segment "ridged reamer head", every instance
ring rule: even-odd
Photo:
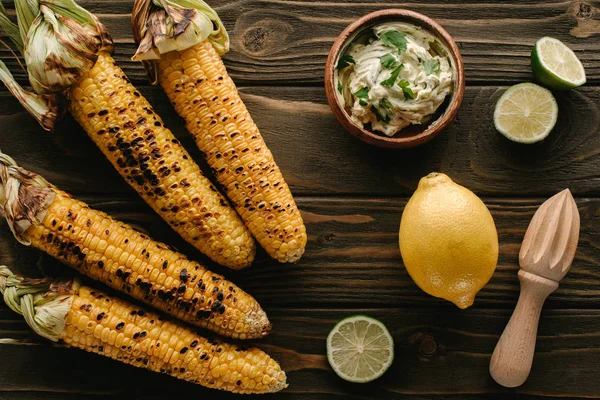
[[[554,281],[560,281],[568,271],[574,258],[579,238],[580,226],[580,218],[576,203],[569,189],[565,189],[544,202],[536,212],[527,230],[519,255],[520,265],[523,270]]]

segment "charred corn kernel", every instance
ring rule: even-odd
[[[6,266],[0,266],[0,291],[4,296],[4,301],[10,308],[24,316],[26,321],[38,334],[51,340],[98,354],[141,368],[170,375],[189,382],[212,388],[243,394],[256,394],[276,392],[287,387],[286,375],[277,362],[259,349],[243,347],[201,337],[183,325],[165,320],[160,316],[118,298],[111,298],[106,294],[91,288],[82,286],[76,281],[63,282],[50,280],[26,279],[16,276]]]
[[[52,188],[56,195],[46,212],[41,224],[30,226],[22,236],[32,244],[80,272],[176,317],[225,336],[241,339],[257,338],[266,335],[270,329],[270,324],[265,313],[255,299],[221,276],[208,271],[199,263],[190,261],[183,255],[174,251],[164,244],[156,242],[125,224],[114,220],[105,213],[95,210],[56,188]],[[87,316],[81,316],[74,325],[80,330],[92,333],[94,326],[88,326]],[[230,324],[236,326],[241,324],[243,331],[228,328]]]
[[[188,128],[215,175],[248,228],[267,253],[281,262],[296,262],[302,255],[307,241],[305,225],[290,191],[273,157],[240,97],[234,83],[229,76],[219,55],[207,40],[181,52],[174,51],[162,56],[158,64],[160,82],[179,115],[185,119]]]
[[[238,215],[229,205],[224,197],[202,173],[197,165],[175,137],[165,126],[146,99],[134,88],[109,54],[101,52],[95,65],[88,73],[88,77],[72,88],[70,94],[69,110],[117,170],[127,181],[164,220],[187,241],[219,264],[238,269],[249,266],[254,259],[255,251],[254,241]]]

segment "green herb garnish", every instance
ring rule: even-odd
[[[414,99],[414,94],[410,88],[409,86],[409,82],[405,80],[400,80],[398,83],[398,85],[402,90],[404,94],[404,96],[408,99]]]
[[[434,59],[430,59],[423,62],[423,67],[426,74],[429,75],[433,73],[439,73],[440,71],[440,66],[438,60]]]
[[[402,68],[403,68],[403,64],[400,64],[391,74],[389,78],[381,82],[381,85],[387,87],[392,87],[395,83]]]
[[[368,100],[368,97],[369,87],[365,86],[354,93],[355,96],[359,99],[359,103],[361,106],[365,106],[368,104],[366,100]]]
[[[380,101],[380,105],[387,110],[392,110],[393,108],[393,106],[389,100],[385,98],[384,98]]]
[[[340,94],[342,94],[343,90],[343,86],[341,82],[338,79],[337,89]]]
[[[368,99],[368,97],[369,87],[365,86],[366,87],[363,87],[354,93],[355,96],[360,99]]]
[[[378,109],[374,106],[371,106],[371,110],[375,115],[377,119],[377,121],[381,121],[385,123],[389,123],[390,122],[390,118],[387,116],[380,113]]]
[[[337,70],[341,70],[347,67],[352,64],[356,64],[354,59],[351,55],[345,54],[339,58],[337,66]]]
[[[397,48],[398,50],[398,54],[400,54],[406,50],[407,44],[406,35],[402,33],[395,30],[385,31],[380,37],[380,38],[384,46],[388,47]]]
[[[379,58],[383,67],[387,69],[391,69],[395,67],[396,63],[396,60],[394,56],[390,53],[389,53]]]

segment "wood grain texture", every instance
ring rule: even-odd
[[[265,310],[293,307],[333,308],[341,307],[416,307],[454,311],[455,306],[448,302],[427,295],[416,286],[403,266],[398,247],[398,230],[400,217],[406,200],[389,198],[371,199],[346,198],[329,199],[298,197],[297,201],[305,220],[309,238],[306,253],[299,263],[294,265],[281,265],[271,260],[263,253],[259,253],[256,264],[244,271],[233,271],[210,264],[212,269],[221,273],[257,298]],[[490,199],[484,198],[495,220],[500,240],[498,267],[493,277],[476,298],[474,307],[478,309],[487,307],[514,308],[519,290],[517,277],[519,249],[530,219],[542,201],[536,200]],[[600,308],[600,274],[598,267],[600,256],[600,199],[580,199],[578,203],[582,220],[581,240],[572,269],[562,281],[559,289],[548,298],[546,308]],[[92,197],[82,196],[83,200],[149,233],[158,240],[165,240],[195,259],[206,261],[204,257],[171,232],[170,228],[140,200],[120,200],[97,194]],[[22,246],[14,240],[6,226],[0,226],[0,263],[4,263],[24,274],[57,276],[73,274],[71,269],[62,265],[35,249]]]
[[[593,0],[422,1],[384,2],[352,0],[207,0],[218,10],[232,38],[232,51],[225,56],[227,67],[299,202],[310,235],[306,254],[298,265],[279,265],[260,253],[256,265],[246,271],[235,272],[210,264],[211,268],[226,275],[257,298],[267,311],[274,325],[272,334],[257,344],[280,361],[289,374],[290,389],[269,398],[286,400],[407,399],[429,400],[584,399],[600,398],[600,137],[600,4]],[[371,148],[344,132],[331,113],[322,87],[325,58],[336,36],[353,20],[369,12],[387,7],[407,7],[436,19],[457,40],[465,63],[467,87],[462,108],[450,128],[429,144],[406,152]],[[449,303],[424,294],[403,269],[397,243],[400,214],[422,175],[440,170],[484,198],[495,219],[500,239],[500,263],[490,283],[480,292],[472,309],[462,311]],[[20,317],[0,303],[0,400],[153,399],[184,397],[235,399],[232,395],[211,391],[71,349],[53,347],[32,333]],[[519,248],[530,219],[544,199],[567,187],[574,191],[581,216],[581,239],[572,269],[548,299],[541,317],[535,362],[528,382],[516,390],[507,390],[494,383],[487,370],[492,352],[520,293],[517,277]],[[0,91],[0,149],[62,188],[201,261],[207,261],[168,228],[123,181],[76,123],[68,117],[53,135],[42,131],[6,91]],[[542,35],[557,37],[574,49],[586,68],[588,84],[578,90],[557,94],[560,110],[558,125],[544,142],[526,147],[511,143],[494,130],[492,120],[494,104],[509,84],[532,80],[529,57],[532,44]],[[340,318],[365,312],[382,320],[390,329],[396,342],[396,360],[391,370],[374,384],[353,385],[336,378],[325,360],[325,336]],[[129,60],[134,51],[130,25],[131,0],[80,0],[81,4],[98,14],[117,40],[116,59],[203,168],[194,143],[160,89],[148,87],[141,65]],[[68,275],[74,272],[45,255],[16,243],[5,224],[0,224],[0,262],[30,275]],[[25,76],[3,47],[0,56],[23,83]]]
[[[414,149],[399,151],[373,148],[354,138],[341,127],[331,113],[322,88],[290,87],[241,87],[241,94],[295,195],[326,195],[411,196],[420,178],[433,171],[443,172],[478,195],[505,196],[548,197],[568,187],[575,196],[600,196],[600,87],[587,87],[557,95],[560,110],[558,124],[548,138],[541,143],[525,146],[511,142],[496,131],[493,124],[493,106],[506,87],[467,87],[464,101],[457,118],[446,131],[430,143]],[[4,132],[0,137],[0,149],[14,156],[26,167],[36,167],[38,172],[44,172],[50,181],[66,190],[78,193],[133,193],[79,126],[68,116],[54,134],[45,133],[13,98],[3,91],[0,95],[0,123]],[[197,161],[201,160],[195,144],[160,88],[139,87],[142,92]]]
[[[270,312],[274,327],[271,335],[256,344],[277,359],[288,373],[290,386],[286,391],[268,397],[275,399],[395,399],[400,398],[433,399],[482,399],[511,398],[516,393],[522,398],[532,399],[539,395],[573,398],[578,397],[595,398],[598,392],[596,379],[600,371],[597,361],[600,344],[600,310],[545,310],[540,328],[536,358],[530,378],[523,386],[515,391],[508,391],[495,384],[489,375],[487,366],[496,341],[509,316],[509,310],[440,310],[395,308],[386,310],[376,309],[318,310],[310,309],[278,309]],[[188,398],[232,399],[237,397],[185,383],[166,376],[154,374],[74,349],[52,348],[49,343],[35,337],[24,323],[14,314],[0,306],[0,351],[7,362],[0,363],[0,398],[13,399],[14,392],[28,399],[66,398],[76,393],[81,396],[137,399]],[[325,337],[339,319],[357,313],[366,313],[383,321],[388,327],[395,341],[395,360],[390,370],[375,384],[355,385],[342,381],[329,369],[325,356]],[[566,363],[572,368],[562,368]]]
[[[334,40],[348,24],[360,16],[382,8],[403,7],[423,13],[439,22],[457,40],[465,62],[467,83],[514,83],[532,79],[529,57],[532,45],[542,36],[552,36],[564,41],[575,50],[586,68],[589,83],[600,83],[600,8],[597,2],[576,0],[566,1],[523,2],[516,0],[497,2],[489,1],[464,4],[456,0],[437,4],[431,1],[409,0],[401,2],[377,2],[352,0],[333,1],[237,0],[211,0],[210,4],[217,10],[232,38],[232,50],[225,58],[229,72],[238,84],[284,84],[321,83],[327,54]],[[131,3],[117,0],[87,0],[79,2],[102,19],[117,42],[116,58],[129,77],[138,82],[146,80],[142,66],[130,60],[135,51],[130,24]],[[26,75],[18,71],[17,64],[11,60],[9,67],[22,80]],[[9,53],[2,48],[0,56],[4,61],[10,59]],[[3,0],[11,9],[11,2]]]

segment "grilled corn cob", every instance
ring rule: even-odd
[[[198,336],[188,328],[177,323],[163,320],[160,316],[91,288],[82,286],[76,281],[54,281],[46,279],[26,279],[16,276],[6,266],[0,266],[0,291],[4,296],[4,301],[11,309],[24,316],[28,324],[39,334],[48,339],[104,356],[138,367],[171,375],[177,378],[207,387],[243,394],[255,394],[275,392],[287,387],[285,373],[276,362],[261,350],[254,348],[247,349]]]
[[[249,266],[254,258],[255,250],[254,241],[235,212],[222,195],[202,173],[199,168],[179,142],[166,127],[147,101],[131,84],[108,53],[99,53],[97,61],[86,77],[70,90],[69,111],[119,172],[156,212],[160,214],[183,238],[220,264],[237,269]]]
[[[42,0],[33,3],[25,0],[16,0],[21,31],[32,35],[25,35],[25,57],[33,87],[40,91],[66,92],[70,112],[122,176],[163,219],[188,242],[216,262],[235,269],[247,267],[252,263],[255,253],[255,243],[243,222],[224,197],[207,178],[149,104],[129,81],[111,56],[112,40],[103,26],[94,16],[72,2],[69,6],[71,14],[62,15],[64,5],[55,10],[53,1]],[[56,25],[49,25],[45,30],[51,38],[35,36],[39,30],[33,22],[30,27],[22,16],[29,12],[36,16],[41,11],[45,17],[59,18],[57,24],[68,21],[73,14],[90,20],[81,27],[73,20],[60,29],[61,40],[50,47],[64,50],[63,58],[56,54],[35,56],[40,46],[29,44],[51,39]],[[8,31],[10,22],[6,17],[0,21]],[[84,46],[79,52],[66,50],[78,46]],[[44,122],[46,129],[53,124],[46,118]],[[72,58],[77,59],[72,65],[68,64]],[[70,42],[64,38],[73,35]],[[10,82],[10,76],[3,81]],[[42,19],[40,24],[47,23]]]
[[[268,254],[282,262],[296,262],[302,255],[307,241],[305,225],[290,191],[273,157],[246,108],[214,45],[219,41],[222,50],[228,47],[227,35],[216,13],[202,1],[187,1],[186,5],[197,4],[197,9],[183,9],[178,0],[169,0],[166,9],[149,0],[136,0],[132,17],[135,38],[140,46],[134,59],[146,60],[146,65],[150,65],[151,80],[160,82],[179,115],[185,119],[187,128],[191,133],[214,174],[250,231]],[[191,26],[202,21],[194,22],[197,12],[209,17],[203,20],[211,26],[207,31],[217,32],[218,39],[197,38],[197,44],[189,40],[186,45],[173,45],[181,48],[171,51],[163,51],[164,37],[177,30],[167,28],[168,21],[174,19],[177,10],[188,18]],[[182,42],[186,39],[186,33],[181,32]],[[161,42],[152,48],[152,40]]]
[[[242,339],[257,338],[267,334],[271,326],[265,313],[255,299],[221,276],[205,269],[201,264],[189,260],[183,255],[145,236],[124,223],[116,221],[104,213],[93,209],[46,182],[41,176],[19,168],[12,158],[0,152],[0,208],[16,238],[22,243],[33,245],[78,271],[176,317],[225,336]]]

